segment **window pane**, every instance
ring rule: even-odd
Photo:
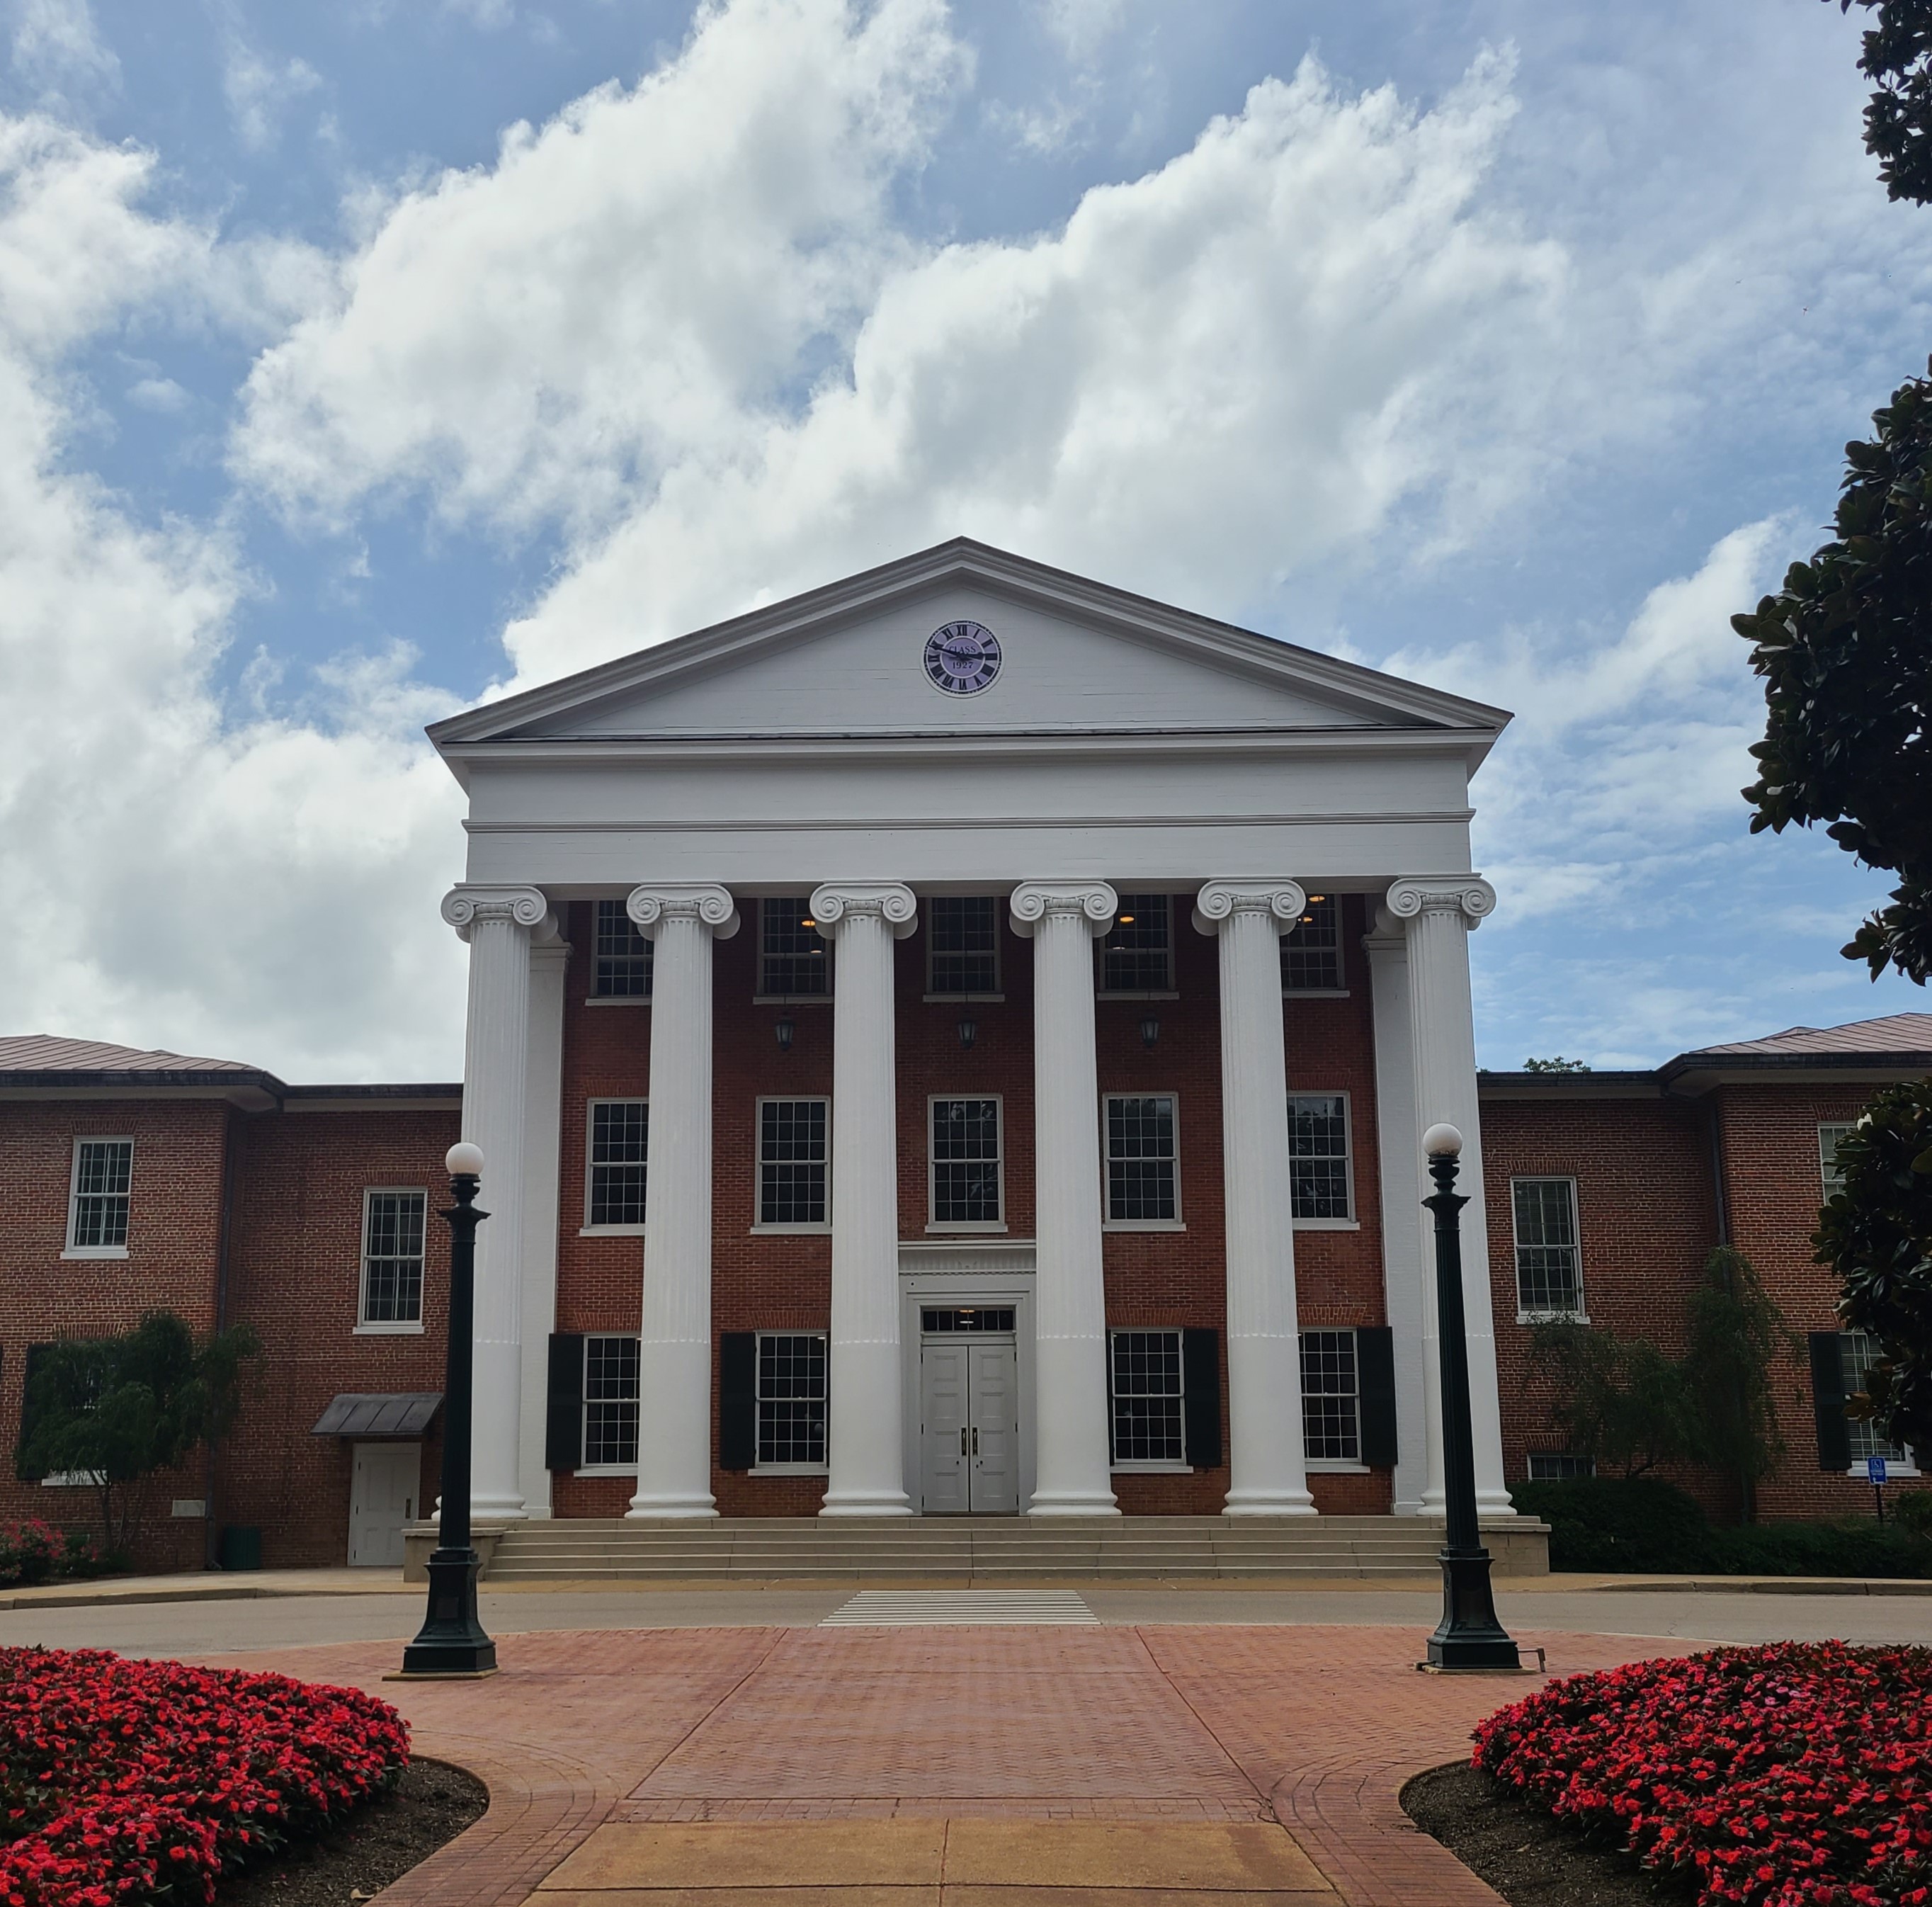
[[[1824,1198],[1828,1200],[1842,1188],[1843,1179],[1834,1158],[1838,1143],[1853,1129],[1850,1123],[1822,1124],[1817,1128],[1822,1190]]]
[[[1111,1097],[1106,1101],[1108,1218],[1114,1221],[1172,1220],[1176,1216],[1174,1099],[1162,1096]]]
[[[934,1101],[932,1109],[934,1224],[996,1223],[1001,1218],[1000,1192],[999,1101],[989,1099]]]
[[[639,1341],[633,1337],[591,1336],[585,1339],[584,1464],[634,1465],[638,1456]]]
[[[1567,1453],[1532,1452],[1528,1455],[1528,1477],[1531,1481],[1566,1480],[1594,1476],[1596,1472],[1595,1460],[1591,1457]]]
[[[1580,1254],[1578,1248],[1573,1182],[1567,1179],[1516,1180],[1513,1192],[1520,1309],[1528,1314],[1571,1314],[1580,1312]]]
[[[1336,989],[1342,984],[1338,903],[1334,896],[1311,895],[1298,923],[1282,935],[1280,944],[1282,982],[1284,991]]]
[[[922,1310],[922,1332],[927,1334],[956,1332],[1011,1333],[1014,1329],[1016,1312],[1014,1308],[982,1306],[974,1308],[926,1308]]]
[[[589,1222],[593,1225],[641,1225],[645,1222],[647,1164],[648,1102],[600,1102],[592,1107],[590,1149],[590,1195]]]
[[[1182,1365],[1179,1331],[1120,1331],[1112,1333],[1110,1345],[1114,1457],[1118,1461],[1180,1461],[1184,1460]]]
[[[1172,989],[1170,897],[1163,894],[1125,894],[1120,896],[1115,921],[1102,942],[1101,988],[1105,992],[1164,992]]]
[[[812,924],[807,896],[793,896],[763,899],[759,905],[760,926],[760,968],[759,990],[762,995],[782,996],[822,996],[829,992],[827,944]]]
[[[124,1246],[128,1236],[133,1142],[126,1140],[82,1141],[76,1164],[72,1244],[74,1248],[108,1248]]]
[[[928,902],[928,930],[931,935],[930,990],[936,993],[989,993],[998,990],[998,899],[993,896],[940,896]]]
[[[628,913],[624,900],[604,899],[596,902],[595,954],[592,993],[596,997],[650,997],[652,990],[654,944],[644,937]]]
[[[1346,1219],[1352,1216],[1347,1102],[1341,1095],[1291,1096],[1288,1104],[1292,1216],[1304,1219]]]
[[[426,1200],[423,1192],[370,1192],[366,1197],[365,1235],[362,1321],[367,1323],[421,1322]]]
[[[1349,1461],[1360,1461],[1359,1421],[1355,1335],[1353,1330],[1309,1330],[1301,1334],[1300,1353],[1305,1449],[1308,1458]]]
[[[764,1102],[760,1108],[759,1223],[766,1224],[823,1224],[826,1218],[826,1102],[822,1100]]]
[[[826,1339],[821,1335],[761,1334],[758,1339],[758,1464],[822,1464],[826,1461]]]
[[[1876,1340],[1864,1332],[1840,1333],[1839,1340],[1842,1377],[1846,1396],[1867,1392],[1870,1370],[1879,1354]],[[1850,1450],[1853,1464],[1862,1465],[1870,1455],[1882,1456],[1889,1463],[1903,1464],[1906,1459],[1903,1449],[1882,1437],[1870,1421],[1847,1418]]]

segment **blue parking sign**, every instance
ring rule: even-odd
[[[1874,1454],[1868,1456],[1866,1464],[1868,1480],[1874,1486],[1882,1485],[1887,1481],[1886,1459],[1883,1455]]]

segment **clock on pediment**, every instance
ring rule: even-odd
[[[943,692],[958,695],[973,695],[988,688],[998,677],[1003,659],[1000,645],[992,631],[976,621],[962,620],[947,623],[935,631],[928,640],[924,653],[924,665],[930,681]]]

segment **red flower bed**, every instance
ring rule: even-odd
[[[0,1648],[0,1902],[5,1907],[127,1907],[164,1896],[170,1903],[210,1901],[218,1875],[299,1833],[316,1830],[398,1779],[408,1759],[408,1727],[392,1707],[357,1691],[310,1686],[280,1676],[125,1659],[106,1652]]]
[[[1750,1903],[1751,1907],[1932,1907],[1932,1650],[1854,1647],[1834,1642],[1726,1649],[1565,1678],[1487,1719],[1476,1731],[1475,1764],[1563,1817],[1612,1830],[1646,1865],[1694,1876],[1700,1902]]]

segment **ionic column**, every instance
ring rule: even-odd
[[[1295,1286],[1280,934],[1303,914],[1306,896],[1292,881],[1210,881],[1198,891],[1193,919],[1198,930],[1219,938],[1231,1477],[1223,1513],[1231,1515],[1306,1515],[1316,1513],[1306,1480]]]
[[[630,1518],[710,1518],[717,1514],[711,1489],[711,1294],[712,1127],[712,940],[733,935],[740,923],[730,893],[718,885],[640,885],[627,897],[627,913],[653,944],[644,1246],[640,1342],[638,1484],[626,1515]]]
[[[1118,903],[1113,888],[1098,882],[1027,882],[1014,889],[1010,905],[1015,932],[1035,941],[1036,1485],[1028,1513],[1036,1516],[1118,1515],[1111,1485],[1093,942],[1109,929]]]
[[[1468,932],[1495,908],[1495,890],[1479,876],[1465,875],[1399,878],[1388,890],[1384,908],[1391,919],[1406,923],[1411,1036],[1414,1056],[1415,1128],[1407,1146],[1410,1158],[1420,1161],[1420,1134],[1438,1122],[1454,1125],[1466,1137],[1460,1188],[1470,1201],[1460,1215],[1469,1383],[1479,1514],[1490,1517],[1513,1515],[1502,1467],[1499,1403],[1486,1218],[1468,942]],[[1426,1314],[1432,1320],[1436,1311],[1432,1253],[1425,1251]],[[1430,1513],[1442,1514],[1440,1495],[1424,1499]]]
[[[521,1518],[526,1509],[519,1479],[522,1252],[532,940],[554,938],[556,926],[544,896],[533,887],[464,885],[445,896],[440,912],[469,946],[470,961],[462,1134],[483,1149],[490,1223],[478,1232],[476,1269],[473,1384],[476,1406],[472,1440],[471,1513],[474,1520]]]
[[[917,902],[908,887],[893,883],[830,883],[818,887],[809,902],[820,933],[834,944],[833,1080],[831,1142],[832,1291],[828,1385],[828,1485],[820,1514],[826,1516],[898,1516],[912,1514],[904,1479],[900,1344],[893,941],[915,931]]]
[[[532,945],[521,1272],[522,1325],[519,1482],[526,1515],[536,1519],[550,1516],[552,1479],[545,1458],[549,1337],[555,1328],[559,1231],[562,1030],[570,945],[560,941]]]

